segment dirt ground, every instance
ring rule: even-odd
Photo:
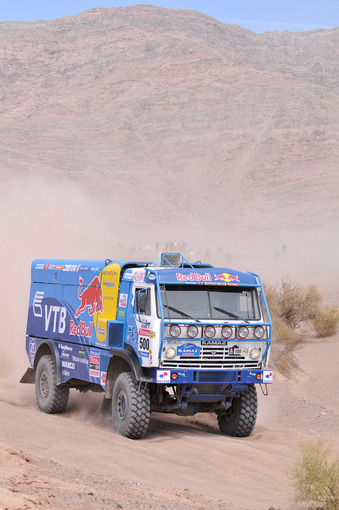
[[[299,367],[289,379],[277,373],[267,397],[259,390],[259,408],[257,424],[253,434],[248,438],[233,438],[220,435],[214,416],[200,414],[190,418],[156,414],[152,415],[149,429],[143,440],[133,441],[115,434],[109,420],[100,418],[101,396],[96,394],[80,394],[73,390],[67,412],[61,415],[47,415],[40,412],[36,405],[33,385],[18,385],[21,374],[17,373],[1,380],[0,399],[0,508],[9,510],[42,508],[61,509],[67,508],[96,510],[108,508],[166,510],[183,509],[206,509],[266,510],[270,508],[287,510],[299,508],[291,501],[293,494],[287,471],[295,461],[300,440],[322,438],[338,452],[339,397],[337,363],[339,352],[339,334],[322,340],[311,333],[296,354]]]

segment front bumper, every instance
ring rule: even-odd
[[[271,384],[273,381],[273,371],[267,368],[268,369],[242,370],[200,370],[178,369],[150,369],[150,373],[152,380],[158,384],[172,385],[183,384],[230,384],[234,385],[241,384]]]

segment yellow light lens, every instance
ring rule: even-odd
[[[166,350],[166,357],[169,359],[171,359],[175,357],[176,353],[176,352],[174,348],[171,347]]]
[[[253,359],[258,359],[260,355],[260,350],[256,348],[253,348],[250,352],[250,357]]]

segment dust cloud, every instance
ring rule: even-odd
[[[140,222],[137,206],[134,210],[127,206],[123,193],[119,202],[110,202],[108,195],[87,191],[71,180],[31,177],[13,179],[1,184],[0,221],[0,234],[2,241],[1,260],[2,276],[0,310],[2,333],[0,364],[0,376],[9,385],[17,383],[29,365],[25,350],[25,333],[29,295],[31,261],[36,258],[115,259],[154,260],[156,253],[169,246],[183,248],[185,256],[190,260],[202,260],[213,264],[240,270],[252,270],[260,274],[264,280],[274,282],[287,275],[298,282],[317,284],[321,292],[330,295],[332,304],[338,297],[338,272],[336,268],[337,238],[334,228],[316,232],[311,230],[300,232],[286,231],[277,222],[270,231],[262,232],[244,229],[249,220],[250,210],[242,220],[242,224],[235,225],[232,234],[225,235],[225,223],[229,232],[231,221],[220,215],[213,219],[213,211],[206,217],[196,216],[196,221],[174,224],[165,221],[160,212],[147,222]],[[146,204],[148,217],[152,218],[152,204]],[[168,243],[168,239],[179,239],[174,244]]]
[[[0,219],[0,234],[2,241],[0,265],[2,269],[0,312],[2,335],[0,363],[0,377],[5,377],[7,381],[18,382],[28,365],[24,344],[29,296],[31,261],[36,258],[107,258],[112,252],[113,243],[120,239],[121,233],[111,219],[103,204],[91,197],[71,182],[57,181],[31,178],[11,181],[1,185]]]

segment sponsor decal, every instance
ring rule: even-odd
[[[100,377],[100,351],[96,349],[91,349],[90,352],[90,376],[93,377]]]
[[[180,356],[187,356],[192,357],[201,355],[200,354],[200,346],[196,345],[192,343],[186,343],[182,345],[177,347],[177,355]]]
[[[90,271],[91,269],[91,267],[89,266],[79,266],[79,269],[77,270],[82,271]]]
[[[154,331],[150,331],[150,338],[155,338],[156,336],[156,332]]]
[[[170,371],[162,370],[157,370],[157,374],[156,377],[157,383],[170,383]]]
[[[58,345],[58,349],[61,349],[63,351],[71,351],[73,350],[72,347],[68,346],[67,344],[63,344],[59,343]]]
[[[29,357],[32,361],[33,362],[35,356],[36,350],[36,343],[35,339],[30,339],[29,344]]]
[[[133,272],[133,280],[137,282],[140,282],[144,280],[145,272],[144,270],[138,270]]]
[[[122,308],[126,308],[127,304],[128,296],[127,294],[121,294],[119,300],[119,306]]]
[[[208,281],[208,282],[212,281],[212,278],[210,273],[200,274],[201,273],[196,273],[190,272],[192,273],[186,274],[176,273],[177,282],[178,281],[197,281],[195,282],[204,281]]]
[[[81,357],[85,358],[86,354],[85,350],[84,349],[80,349],[79,347],[78,355]]]
[[[113,270],[103,270],[102,273],[103,275],[108,276],[116,276],[117,274],[117,272]]]
[[[140,328],[139,331],[139,335],[150,337],[150,330],[148,330]]]
[[[263,382],[268,384],[273,382],[273,373],[272,371],[268,371],[264,370],[263,373]]]
[[[48,270],[50,265],[48,262],[47,264],[45,264],[44,270]]]
[[[214,276],[216,281],[222,281],[227,283],[232,282],[239,282],[238,275],[234,275],[227,273],[221,273],[223,274],[215,275]]]
[[[38,263],[40,264],[36,264],[35,269],[44,269],[45,265],[44,267],[44,264]]]
[[[229,355],[232,356],[238,356],[242,354],[242,348],[236,345],[229,347]]]
[[[113,282],[108,282],[104,281],[103,284],[103,285],[107,287],[111,287],[113,288],[115,287],[115,283]]]
[[[76,318],[83,313],[84,313],[88,307],[88,312],[91,316],[97,312],[103,312],[104,310],[102,298],[102,291],[100,281],[97,275],[86,288],[82,291],[83,280],[80,276],[79,279],[80,286],[78,292],[78,298],[80,299],[81,303],[75,313]]]
[[[55,268],[55,270],[63,270],[63,265],[56,265]]]
[[[69,324],[69,334],[73,336],[83,336],[86,338],[91,338],[93,329],[93,322],[90,322],[88,327],[85,321],[79,321],[79,324],[75,324],[75,322],[71,320]]]
[[[74,362],[83,364],[88,365],[88,359],[81,357],[73,356],[72,354],[72,359]]]
[[[55,264],[49,264],[49,265],[48,269],[51,270],[55,270]]]
[[[104,386],[105,386],[106,382],[107,373],[105,372],[101,372],[101,385]]]
[[[45,329],[46,333],[49,329],[51,323],[53,333],[58,332],[56,333],[62,334],[65,332],[66,326],[66,318],[67,312],[65,307],[59,306],[51,306],[45,305],[44,309],[45,309],[44,317],[45,319]]]
[[[61,361],[61,366],[64,368],[71,369],[69,370],[74,370],[75,368],[75,363],[73,362],[62,360]]]
[[[124,317],[125,315],[125,311],[123,310],[119,310],[118,316],[120,317]]]

